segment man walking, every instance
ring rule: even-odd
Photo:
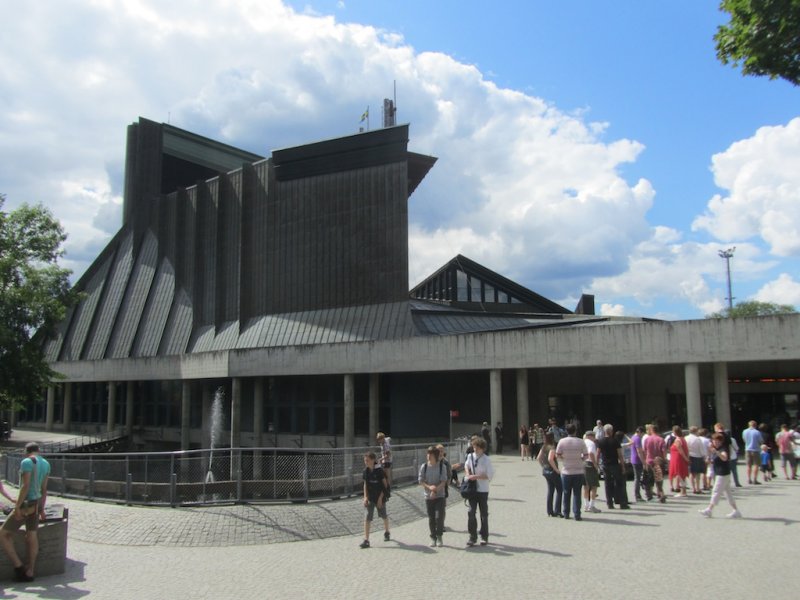
[[[486,443],[486,454],[488,455],[491,448],[491,433],[488,422],[483,422],[481,430],[481,436]]]
[[[418,480],[423,489],[426,502],[426,508],[429,521],[430,547],[443,547],[443,539],[446,499],[446,493],[449,477],[448,471],[440,460],[439,451],[435,446],[428,446],[427,451],[427,460],[420,468]]]
[[[20,467],[20,488],[14,509],[0,529],[0,544],[10,560],[15,571],[15,581],[29,582],[34,580],[34,570],[39,548],[37,531],[40,518],[44,518],[44,511],[46,499],[47,482],[50,471],[50,465],[44,458],[38,455],[39,447],[36,442],[27,443],[25,450],[27,457],[22,460]],[[14,547],[12,536],[24,522],[26,529],[27,563],[23,564]]]

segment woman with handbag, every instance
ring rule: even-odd
[[[483,438],[475,438],[472,443],[474,451],[465,463],[465,480],[476,482],[476,491],[470,494],[467,500],[469,505],[468,516],[468,524],[469,538],[467,545],[472,547],[476,544],[479,532],[481,539],[480,545],[488,545],[488,505],[489,483],[494,474],[493,466],[489,457],[486,453],[487,443]],[[478,531],[476,512],[479,508],[480,512],[480,531]]]
[[[547,501],[547,515],[553,517],[564,517],[561,511],[563,488],[555,450],[556,448],[555,438],[553,432],[547,432],[544,436],[544,442],[536,459],[542,467],[542,473],[546,480],[548,486]],[[555,494],[555,503],[553,502]]]

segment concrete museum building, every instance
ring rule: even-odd
[[[718,419],[739,429],[747,419],[796,419],[800,378],[800,315],[670,322],[594,315],[594,297],[584,295],[573,312],[459,254],[408,292],[408,199],[437,160],[408,150],[408,125],[395,126],[273,152],[267,159],[168,125],[140,119],[128,127],[123,226],[76,285],[85,294],[44,346],[49,362],[65,378],[52,382],[44,402],[34,403],[15,416],[20,425],[67,431],[125,430],[139,446],[164,450],[206,447],[211,397],[221,388],[225,398],[226,443],[234,447],[347,447],[367,443],[381,429],[397,440],[446,438],[452,417],[456,433],[471,431],[482,421],[503,422],[510,438],[520,424],[577,418],[585,427],[596,418],[627,429],[658,417],[662,424],[708,424]]]

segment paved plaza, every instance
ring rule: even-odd
[[[796,537],[800,522],[800,483],[781,479],[759,486],[746,486],[735,491],[744,519],[725,519],[728,508],[724,500],[710,520],[696,512],[707,504],[708,495],[633,505],[632,510],[586,514],[580,523],[545,516],[545,482],[536,463],[509,456],[492,456],[497,471],[490,493],[490,545],[466,549],[466,510],[461,500],[451,496],[443,548],[430,548],[422,492],[414,486],[396,490],[388,504],[393,540],[384,543],[380,520],[374,522],[371,549],[359,549],[363,525],[360,498],[295,505],[246,505],[199,508],[144,508],[64,499],[71,512],[66,574],[37,579],[33,584],[7,583],[0,591],[0,599],[25,598],[72,599],[87,597],[115,600],[161,598],[177,599],[352,598],[415,598],[463,595],[466,586],[475,586],[474,596],[489,594],[497,598],[618,598],[624,594],[690,598],[712,595],[729,598],[744,598],[796,587]]]

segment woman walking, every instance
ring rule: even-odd
[[[529,445],[529,440],[528,429],[525,425],[521,425],[519,431],[519,445],[521,460],[525,460],[528,455]]]
[[[477,541],[478,533],[480,533],[481,545],[488,544],[489,529],[488,524],[488,505],[489,483],[495,473],[490,459],[486,452],[487,442],[482,438],[476,438],[473,442],[474,451],[465,463],[465,478],[471,481],[477,481],[477,491],[468,498],[469,507],[468,514],[468,527],[469,535],[468,546],[474,546]],[[480,509],[480,531],[478,532],[476,509]]]
[[[539,452],[537,459],[542,467],[542,473],[546,480],[548,488],[547,497],[547,512],[548,516],[557,517],[563,517],[561,510],[563,489],[560,471],[557,461],[556,452],[556,445],[553,433],[546,433],[544,436],[544,442]]]
[[[729,448],[726,444],[726,437],[723,433],[715,432],[712,436],[712,461],[714,466],[715,478],[712,494],[709,505],[706,509],[698,511],[705,517],[711,517],[713,509],[718,503],[722,494],[724,493],[733,511],[726,516],[732,518],[739,518],[742,516],[733,497],[731,489],[731,478],[729,460]]]

